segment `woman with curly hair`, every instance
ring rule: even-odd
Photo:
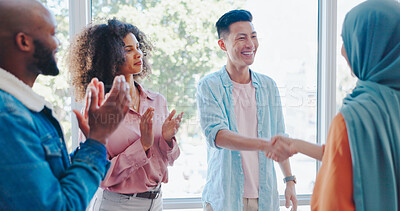
[[[106,24],[91,25],[84,29],[73,41],[69,50],[67,62],[75,89],[77,99],[82,101],[85,97],[85,91],[92,78],[96,77],[104,83],[105,93],[109,92],[114,76],[123,75],[130,86],[131,103],[129,111],[122,123],[110,137],[106,146],[111,164],[108,172],[102,183],[101,187],[92,201],[94,210],[162,210],[161,183],[168,183],[168,173],[167,166],[172,164],[178,157],[180,153],[175,137],[176,132],[179,128],[183,112],[175,117],[175,109],[169,114],[165,98],[160,94],[146,90],[143,86],[139,84],[138,80],[150,74],[151,70],[148,60],[149,53],[152,49],[144,33],[135,26],[113,19]],[[88,134],[83,128],[83,136]],[[94,86],[98,86],[99,82],[95,81]]]

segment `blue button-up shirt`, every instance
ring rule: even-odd
[[[197,101],[201,125],[207,141],[207,158],[208,168],[206,185],[203,191],[203,202],[210,203],[214,211],[220,211],[224,210],[231,211],[243,211],[244,178],[242,164],[240,155],[240,151],[234,151],[216,146],[215,142],[215,138],[219,130],[227,129],[234,132],[238,132],[234,107],[234,100],[232,94],[233,84],[224,66],[220,71],[211,74],[202,79],[199,83],[197,93]],[[252,83],[256,90],[258,138],[269,139],[276,134],[284,134],[284,120],[282,112],[279,93],[275,83],[272,79],[264,75],[250,71]],[[259,210],[273,211],[279,210],[279,202],[276,178],[273,161],[265,157],[264,152],[259,152]]]
[[[76,152],[72,158],[68,155],[61,128],[58,122],[54,117],[48,103],[44,101],[42,97],[33,92],[31,88],[11,74],[0,68],[0,175],[0,210],[85,210],[90,200],[106,173],[109,166],[105,146],[97,141],[88,139]]]

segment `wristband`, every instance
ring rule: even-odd
[[[297,181],[296,178],[294,175],[286,177],[283,179],[284,183],[286,183],[290,181],[293,181],[296,185]]]

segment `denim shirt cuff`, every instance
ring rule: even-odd
[[[95,140],[91,139],[87,139],[84,143],[81,144],[79,149],[73,159],[73,162],[82,162],[88,165],[98,172],[100,173],[102,180],[105,176],[110,166],[110,162],[107,159],[107,151],[105,145]]]

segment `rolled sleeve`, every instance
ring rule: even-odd
[[[226,115],[223,111],[221,104],[217,99],[221,99],[221,96],[216,96],[215,91],[213,92],[212,88],[208,85],[207,81],[203,81],[198,84],[197,99],[198,109],[200,116],[200,123],[205,135],[208,144],[212,147],[218,149],[223,149],[215,145],[215,139],[218,132],[219,131],[224,129],[229,130],[228,121]]]

